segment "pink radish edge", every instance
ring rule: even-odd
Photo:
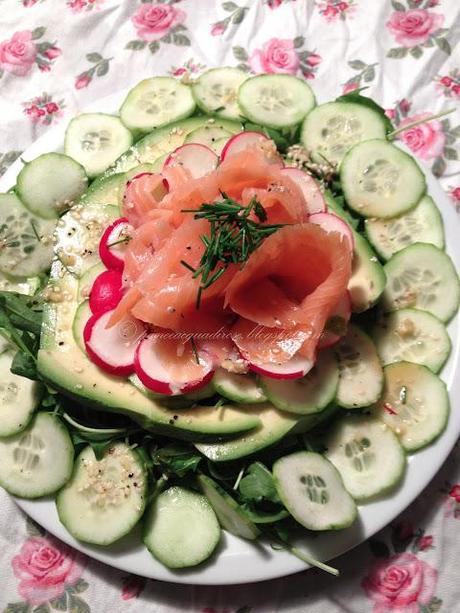
[[[309,222],[318,225],[327,232],[335,232],[343,236],[348,243],[351,251],[354,249],[354,238],[352,230],[346,222],[336,215],[332,213],[315,213],[309,216]]]
[[[181,165],[185,169],[189,171],[193,178],[199,178],[211,172],[217,168],[219,158],[215,152],[205,145],[197,143],[189,143],[176,148],[165,160],[163,168],[177,164]]]
[[[193,381],[177,383],[163,379],[155,379],[150,372],[152,368],[152,363],[147,368],[146,360],[152,361],[152,353],[153,355],[153,361],[155,364],[155,356],[153,350],[147,358],[142,354],[152,344],[153,334],[143,339],[139,344],[136,350],[134,360],[135,372],[143,384],[149,389],[157,393],[168,395],[178,395],[194,391],[206,385],[213,378],[214,372],[212,361],[208,361],[202,378]],[[167,377],[167,371],[163,365],[158,365],[157,376],[163,371],[163,375]],[[205,355],[203,351],[202,357]]]
[[[296,379],[304,377],[311,369],[314,365],[313,361],[301,356],[293,356],[290,360],[283,364],[274,364],[270,363],[260,364],[248,361],[248,365],[250,370],[256,373],[270,378],[281,379]]]
[[[315,179],[305,172],[297,168],[286,167],[281,170],[281,173],[289,177],[298,186],[302,193],[306,202],[309,214],[325,213],[327,209],[326,202],[319,186]]]
[[[118,304],[123,296],[122,283],[122,274],[120,270],[107,270],[98,275],[94,281],[89,296],[89,305],[92,313],[101,313],[115,308]]]
[[[114,232],[120,224],[130,225],[128,220],[125,216],[117,219],[108,226],[101,237],[99,244],[99,257],[107,268],[122,271],[124,266],[124,259],[120,258],[117,254],[112,251],[108,245],[113,241],[112,236]]]

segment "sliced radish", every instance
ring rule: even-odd
[[[271,363],[259,363],[249,362],[249,369],[254,372],[269,377],[279,379],[295,379],[303,377],[310,371],[315,362],[299,355],[295,355],[286,362],[281,364]]]
[[[169,189],[167,181],[158,173],[143,172],[133,177],[127,182],[123,196],[122,212],[130,223],[137,227],[145,221],[145,217],[148,212],[157,207],[167,193]]]
[[[115,270],[123,270],[126,247],[134,230],[126,217],[123,217],[116,220],[107,227],[101,238],[99,245],[99,254],[102,261],[107,268]]]
[[[216,169],[219,159],[215,152],[205,145],[196,143],[190,143],[179,147],[172,152],[165,160],[164,167],[177,165],[181,166],[190,172],[192,178],[199,178],[208,174]]]
[[[309,216],[309,222],[318,225],[327,232],[335,232],[340,234],[349,243],[350,250],[354,250],[354,240],[353,233],[348,224],[335,214],[329,213],[316,213]]]
[[[250,147],[259,146],[263,150],[267,157],[267,159],[280,166],[283,167],[284,163],[281,157],[277,152],[276,147],[271,139],[265,135],[261,133],[253,131],[247,131],[243,132],[240,132],[229,139],[223,148],[220,156],[221,162],[228,158],[243,151]]]
[[[163,337],[161,333],[152,333],[140,342],[135,357],[135,371],[141,381],[146,387],[155,392],[170,395],[183,394],[201,388],[209,382],[214,374],[212,358],[205,351],[198,351],[198,361],[190,341],[185,342]]]
[[[120,376],[126,376],[134,372],[134,363],[136,351],[140,341],[145,333],[145,326],[141,321],[128,315],[110,328],[106,327],[113,312],[113,310],[102,313],[97,313],[91,316],[84,328],[83,336],[87,353],[92,362],[108,373]]]
[[[287,167],[280,171],[295,182],[301,190],[307,204],[309,214],[321,213],[326,212],[327,208],[323,194],[318,184],[315,179],[305,172],[297,168]]]
[[[118,270],[109,270],[101,273],[95,280],[92,287],[89,298],[89,305],[92,313],[102,313],[115,308],[121,300],[123,294],[122,285],[122,273]]]
[[[330,347],[338,342],[346,332],[346,327],[351,315],[351,300],[349,292],[346,292],[334,309],[329,317],[319,341],[318,346],[319,349]],[[343,334],[338,334],[333,331],[341,327],[343,328]]]

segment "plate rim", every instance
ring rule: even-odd
[[[268,580],[293,574],[309,568],[306,564],[286,552],[271,552],[268,546],[265,552],[225,532],[217,556],[201,566],[180,572],[171,571],[153,559],[141,542],[133,548],[127,541],[105,550],[78,542],[65,529],[59,521],[53,499],[25,500],[11,496],[17,505],[52,535],[90,557],[123,571],[162,581],[198,585],[234,585]],[[320,547],[325,555],[319,554],[322,559],[330,560],[352,549],[372,536],[392,521],[415,500],[436,475],[451,452],[460,434],[460,414],[453,410],[455,396],[460,396],[460,376],[459,359],[460,355],[459,318],[458,313],[448,324],[449,334],[452,340],[452,351],[447,365],[442,372],[442,379],[446,382],[449,392],[451,409],[446,429],[433,444],[417,453],[408,456],[408,465],[403,483],[393,495],[359,507],[360,521],[351,529],[330,535],[321,535]],[[458,271],[460,265],[460,245],[455,244],[455,236],[459,235],[460,221],[445,192],[426,166],[421,161],[417,160],[426,177],[429,193],[434,199],[442,215],[446,237],[446,250],[452,258]],[[22,165],[21,159],[31,159],[42,153],[62,150],[67,116],[57,125],[47,130],[25,150],[0,179],[0,190],[7,191],[13,185]],[[113,112],[126,94],[127,88],[98,99],[85,107],[84,112]],[[362,520],[367,514],[366,509],[373,508],[372,527],[368,530]],[[306,545],[314,556],[315,541],[302,539],[300,543]],[[411,153],[406,146],[400,147]]]

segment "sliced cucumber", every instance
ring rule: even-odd
[[[300,451],[281,458],[275,462],[272,469],[277,492],[283,503],[294,518],[307,529],[315,531],[346,529],[355,521],[357,514],[356,506],[352,498],[345,488],[341,477],[334,465],[320,454],[304,451]]]
[[[106,270],[105,266],[100,262],[91,267],[84,272],[79,279],[78,290],[78,299],[84,301],[88,299],[93,285],[95,280],[100,274]]]
[[[59,518],[70,534],[79,540],[99,545],[108,545],[118,540],[129,532],[142,516],[145,506],[147,491],[147,473],[138,453],[123,443],[117,443],[110,447],[101,460],[97,460],[91,446],[85,447],[76,460],[72,477],[58,495],[56,501]]]
[[[85,299],[78,307],[75,313],[72,329],[73,335],[76,343],[86,356],[86,350],[84,341],[83,337],[84,329],[88,320],[92,314],[91,310],[89,306],[89,301]]]
[[[80,203],[84,205],[91,204],[104,204],[118,206],[119,200],[119,193],[126,181],[126,177],[124,173],[119,173],[106,177],[102,176],[95,179],[80,199]]]
[[[202,491],[210,503],[222,527],[230,533],[245,539],[253,540],[257,538],[260,532],[256,525],[247,517],[244,511],[236,501],[222,488],[212,479],[204,475],[199,475],[198,481]]]
[[[8,291],[31,296],[35,294],[41,286],[41,281],[40,277],[18,278],[10,277],[4,273],[0,273],[0,291]]]
[[[247,73],[235,67],[226,67],[222,68],[214,68],[206,71],[192,84],[192,91],[197,104],[201,110],[208,114],[214,115],[228,119],[240,119],[240,110],[237,101],[238,90],[241,85],[248,77]]]
[[[0,485],[12,494],[24,498],[36,498],[52,494],[63,486],[71,476],[73,463],[74,451],[70,436],[60,420],[56,416],[46,413],[38,413],[26,429],[13,436],[0,440]]]
[[[261,384],[269,400],[279,409],[293,413],[308,415],[320,412],[335,398],[339,380],[339,372],[336,358],[331,351],[321,351],[313,369],[304,377],[299,379],[285,380],[265,377],[261,377]]]
[[[382,317],[372,333],[380,357],[384,365],[401,361],[408,361],[426,366],[436,373],[441,369],[448,357],[451,349],[451,341],[446,329],[440,320],[428,312],[414,309],[402,309]]]
[[[288,74],[263,74],[248,79],[243,82],[238,91],[238,104],[242,114],[253,122],[267,127],[278,128],[290,127],[299,124],[310,110],[315,106],[315,97],[311,88],[305,81]]]
[[[46,153],[25,164],[17,178],[16,190],[21,200],[30,211],[40,217],[47,219],[54,219],[76,203],[87,187],[88,180],[83,166],[67,155],[56,153]]]
[[[303,123],[301,133],[301,142],[310,153],[313,160],[320,164],[325,162],[340,163],[349,149],[359,142],[371,139],[385,139],[386,133],[385,122],[377,112],[361,104],[347,102],[330,102],[318,106],[309,112]]]
[[[120,109],[120,116],[125,126],[137,134],[150,132],[154,129],[185,118],[191,115],[195,109],[195,102],[190,87],[171,77],[162,76],[146,79],[141,81],[129,91]]]
[[[267,399],[262,389],[254,376],[247,374],[238,374],[232,373],[222,368],[216,371],[212,380],[212,384],[215,391],[224,397],[235,402],[248,404],[265,402]]]
[[[444,247],[444,230],[441,215],[431,196],[424,196],[416,206],[406,214],[390,219],[366,219],[365,224],[367,236],[379,255],[386,261],[398,251],[416,242],[430,243],[441,249]]]
[[[198,116],[182,120],[154,130],[139,141],[117,160],[115,164],[105,172],[106,176],[117,173],[124,172],[144,163],[155,163],[155,167],[159,158],[167,155],[183,144],[188,134],[194,130],[205,126],[220,127],[233,134],[242,130],[242,125],[235,122],[223,119],[211,118],[204,116]]]
[[[55,220],[45,220],[34,215],[28,210],[14,193],[0,194],[0,242],[2,246],[0,250],[0,272],[19,277],[27,277],[40,274],[49,268],[53,257],[53,234],[55,226]]]
[[[397,362],[384,367],[385,379],[385,388],[384,395],[374,409],[374,414],[386,424],[395,432],[404,448],[410,452],[416,451],[432,442],[443,432],[447,423],[449,412],[449,399],[445,383],[424,366],[408,362]]]
[[[339,405],[348,409],[352,409],[366,407],[376,402],[382,394],[384,380],[382,367],[374,344],[367,334],[354,325],[350,324],[346,336],[341,339],[334,348],[338,358],[340,375],[336,398]]]
[[[355,218],[338,202],[330,191],[327,188],[324,192],[324,197],[326,201],[327,207],[327,212],[331,212],[339,217],[349,224],[352,230],[355,230],[359,222],[359,220]]]
[[[251,455],[277,443],[288,434],[300,433],[308,431],[332,415],[336,410],[335,406],[331,405],[320,413],[309,415],[299,416],[275,409],[270,403],[258,405],[240,405],[241,409],[260,420],[260,425],[255,429],[232,440],[214,443],[195,443],[196,448],[205,456],[213,462],[218,462],[234,460]]]
[[[367,241],[358,233],[354,231],[355,244],[352,265],[352,275],[349,282],[348,287],[352,304],[352,310],[355,312],[362,312],[372,307],[378,300],[384,291],[386,284],[386,277],[384,269]]]
[[[206,497],[179,486],[174,486],[159,494],[154,500],[146,515],[144,527],[144,543],[153,556],[169,568],[184,568],[198,565],[211,556],[219,542],[221,534],[220,527],[212,507]]]
[[[28,425],[39,402],[41,393],[41,385],[37,382],[11,373],[10,369],[14,356],[14,352],[5,351],[0,356],[0,437],[6,437],[16,434],[24,429]]]
[[[81,164],[85,169],[89,177],[94,177],[105,171],[124,152],[131,146],[133,140],[130,131],[126,128],[118,117],[101,113],[88,113],[78,115],[70,121],[66,131],[64,146],[65,153]]]
[[[380,421],[372,417],[349,415],[339,421],[325,439],[324,443],[327,448],[326,456],[334,465],[341,474],[345,487],[355,500],[362,502],[387,493],[399,483],[403,477],[406,463],[405,453],[394,432]]]
[[[219,126],[213,127],[210,123],[209,125],[196,129],[189,133],[185,140],[185,143],[196,143],[206,145],[218,154],[222,151],[223,145],[233,134]]]
[[[383,297],[384,308],[391,311],[406,307],[412,307],[430,312],[444,322],[450,320],[458,310],[460,294],[459,279],[451,258],[441,250],[430,244],[422,243],[417,243],[405,248],[394,255],[384,266],[388,281]]]
[[[416,206],[426,191],[426,183],[424,175],[415,161],[411,156],[388,142],[377,139],[362,142],[354,146],[345,156],[340,167],[340,176],[343,192],[348,205],[359,214],[365,217],[387,218],[403,214]]]

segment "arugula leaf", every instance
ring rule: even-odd
[[[37,369],[36,362],[35,358],[28,353],[22,351],[18,351],[15,355],[12,362],[10,369],[12,373],[35,381],[40,379]]]
[[[340,96],[335,100],[338,102],[342,102],[360,104],[368,108],[377,112],[381,117],[384,122],[386,131],[388,133],[392,132],[394,128],[390,120],[385,113],[385,110],[372,99],[361,95],[361,92],[367,87],[364,87]]]
[[[255,462],[249,466],[247,475],[241,479],[239,486],[239,494],[247,501],[255,502],[268,501],[275,503],[281,503],[277,493],[272,474],[262,462]]]
[[[83,438],[77,430],[70,429],[71,438],[75,449],[75,453],[78,454],[85,447],[89,445],[91,446],[94,452],[95,456],[98,461],[102,460],[107,450],[114,442],[113,438],[102,440],[91,440],[87,438]]]
[[[193,448],[177,443],[172,443],[153,452],[152,457],[153,465],[158,467],[164,472],[172,474],[181,477],[185,476],[187,473],[196,471],[202,459],[201,455],[195,452]]]
[[[5,291],[0,291],[0,305],[7,314],[12,325],[17,329],[29,332],[35,335],[39,335],[41,330],[42,316],[42,312],[41,307],[34,298],[26,295]]]

